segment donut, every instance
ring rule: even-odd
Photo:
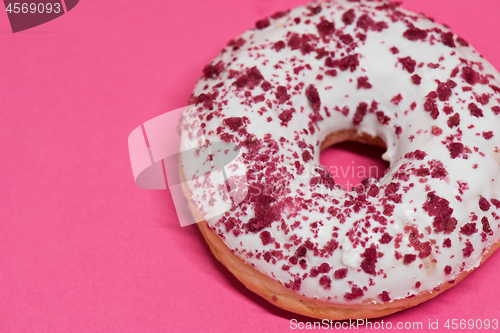
[[[181,121],[181,151],[192,151],[181,156],[179,166],[184,192],[200,230],[215,256],[249,289],[280,308],[318,319],[342,320],[380,317],[411,307],[436,296],[455,285],[487,259],[499,247],[500,207],[500,75],[471,45],[445,27],[422,15],[410,12],[391,2],[331,0],[311,3],[259,20],[254,27],[231,41],[212,62],[205,66]],[[318,162],[324,148],[344,141],[356,141],[385,148],[382,158],[390,163],[388,170],[381,179],[365,178],[358,186],[348,189],[339,186],[329,170]],[[223,167],[215,168],[211,163],[217,155],[227,155],[231,148],[238,155]],[[213,170],[200,174],[201,166],[211,164]],[[227,149],[215,149],[217,143],[229,145]]]

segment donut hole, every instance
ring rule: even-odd
[[[385,143],[379,138],[372,138],[368,139],[364,136],[351,135],[340,135],[337,133],[331,135],[321,146],[320,163],[331,172],[336,184],[342,185],[344,189],[349,190],[354,186],[359,185],[363,179],[370,178],[381,179],[389,168],[389,163],[383,160],[382,156],[386,150]]]

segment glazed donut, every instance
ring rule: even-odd
[[[221,177],[221,169],[199,175],[200,166],[213,161],[213,153],[181,156],[180,167],[184,190],[200,229],[216,257],[251,290],[283,309],[321,319],[371,318],[386,315],[413,306],[433,297],[453,286],[481,264],[498,247],[500,220],[500,147],[500,74],[464,40],[425,16],[412,13],[388,2],[332,0],[328,2],[315,2],[259,20],[254,28],[231,40],[218,56],[203,69],[203,75],[197,83],[182,122],[182,151],[221,142],[231,145],[239,153]],[[357,187],[348,190],[337,186],[330,172],[319,163],[320,150],[346,140],[378,145],[387,149],[382,158],[391,164],[382,179],[366,179]],[[223,176],[222,186],[212,183]]]

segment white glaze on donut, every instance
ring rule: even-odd
[[[420,15],[380,2],[338,1],[311,3],[257,22],[256,27],[233,40],[205,70],[193,93],[192,101],[197,107],[185,114],[182,151],[200,145],[202,134],[210,141],[232,142],[241,146],[240,155],[233,165],[231,180],[246,180],[239,188],[247,197],[223,215],[207,219],[210,229],[217,233],[231,250],[248,264],[307,298],[354,305],[368,299],[379,302],[410,297],[454,280],[460,273],[477,267],[486,250],[499,239],[500,216],[499,152],[500,124],[500,75],[471,46],[445,28]],[[386,157],[391,169],[380,181],[368,180],[356,191],[342,191],[334,187],[332,178],[319,163],[320,146],[329,133],[352,130],[383,139],[387,147]],[[221,200],[220,189],[212,188],[203,177],[188,183],[193,202],[204,215]],[[190,180],[203,159],[183,162],[183,172]],[[205,179],[222,175],[210,174]]]

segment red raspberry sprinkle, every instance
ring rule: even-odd
[[[335,279],[341,279],[345,278],[348,272],[348,270],[347,268],[343,268],[335,271],[334,274]]]
[[[409,264],[416,260],[416,257],[418,257],[414,254],[405,254],[404,257],[404,264]]]

